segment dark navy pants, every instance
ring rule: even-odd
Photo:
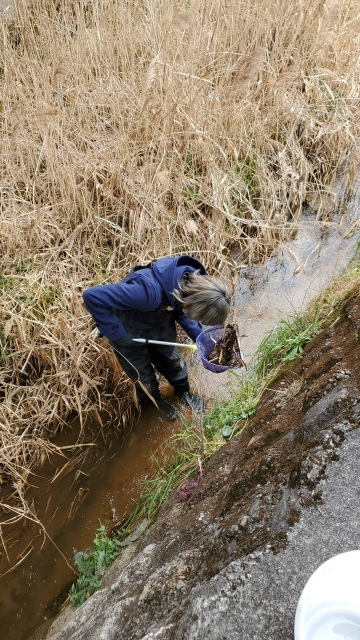
[[[147,394],[138,383],[139,379],[151,395],[156,395],[159,389],[159,384],[155,372],[156,369],[169,383],[180,391],[184,391],[188,390],[188,376],[186,363],[180,355],[176,347],[134,343],[124,346],[115,342],[111,342],[112,347],[121,366],[130,379],[135,383],[137,394],[140,402],[147,398]],[[176,330],[174,326],[160,328],[153,331],[151,337],[158,340],[176,342]]]

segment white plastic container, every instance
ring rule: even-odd
[[[296,640],[360,640],[360,550],[354,550],[336,556],[327,561],[318,568],[309,579],[300,597],[296,611],[294,635]]]

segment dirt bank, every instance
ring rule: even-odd
[[[56,621],[46,640],[115,638],[176,640],[208,638],[263,638],[266,618],[261,631],[246,632],[249,619],[258,617],[249,604],[244,618],[244,610],[235,615],[238,606],[231,595],[251,581],[251,566],[265,556],[275,563],[274,575],[264,574],[262,580],[276,580],[276,567],[309,514],[319,518],[315,528],[318,537],[322,535],[328,476],[342,455],[342,450],[357,434],[360,412],[360,298],[357,290],[345,304],[339,322],[323,332],[307,346],[303,359],[288,367],[267,392],[254,419],[246,431],[220,450],[206,467],[204,479],[188,501],[182,503],[175,493],[163,507],[157,519],[140,542],[132,559],[119,558],[104,579],[104,587],[74,613],[67,612]],[[277,615],[278,625],[275,632],[265,636],[273,640],[289,640],[292,636],[293,610]],[[208,623],[215,618],[214,610],[227,612],[219,626]],[[303,585],[300,579],[295,599],[299,596]],[[295,562],[291,572],[302,572]],[[306,555],[311,558],[311,546]]]

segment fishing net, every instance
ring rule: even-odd
[[[196,340],[197,349],[204,368],[214,373],[218,373],[234,369],[243,368],[245,364],[243,359],[243,355],[240,349],[237,334],[237,329],[235,325],[227,325],[219,326],[209,328],[200,333]],[[220,363],[223,356],[223,364]]]

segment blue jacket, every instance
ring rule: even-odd
[[[114,284],[95,286],[83,292],[84,304],[94,320],[99,332],[105,336],[111,341],[119,340],[125,336],[127,332],[119,317],[116,315],[116,311],[136,310],[141,313],[155,311],[162,305],[164,293],[170,306],[174,307],[174,318],[194,342],[202,329],[200,324],[186,316],[172,294],[185,272],[191,272],[198,270],[203,274],[207,273],[201,262],[190,256],[184,255],[178,258],[167,257],[157,260],[152,266],[133,271],[121,282]]]

